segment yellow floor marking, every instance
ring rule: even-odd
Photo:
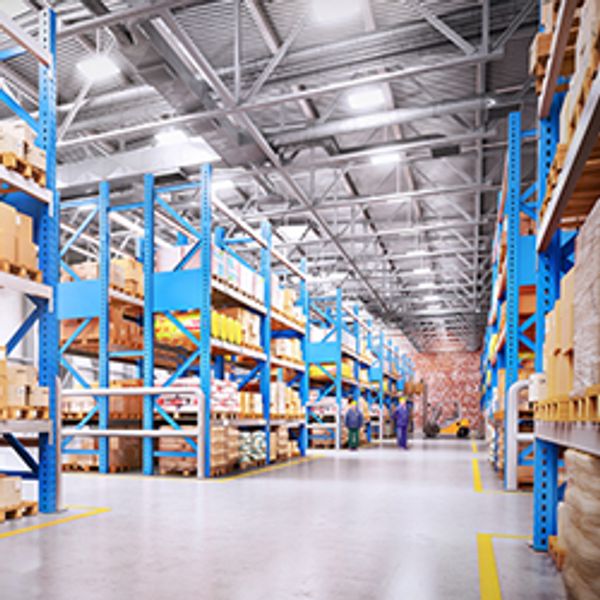
[[[473,484],[473,488],[476,493],[480,493],[484,492],[482,484],[479,462],[477,458],[472,458],[472,464]]]
[[[474,453],[478,453],[478,448],[476,443],[473,439],[471,442],[471,446],[472,450]]]
[[[98,515],[105,513],[110,512],[111,508],[101,507],[77,507],[68,507],[69,509],[84,508],[90,508],[85,512],[56,519],[51,521],[17,529],[2,533],[0,533],[0,539],[7,538],[55,526]]]
[[[314,461],[324,457],[321,455],[314,456],[306,457],[288,463],[276,464],[233,475],[224,477],[212,478],[208,481],[219,483],[220,482],[227,482],[247,477],[250,477],[273,471],[298,465]]]
[[[478,533],[477,538],[480,590],[480,596],[481,600],[502,600],[502,597],[497,567],[493,545],[493,538],[503,539],[522,540],[530,539],[529,536],[514,535],[506,534],[492,534]]]

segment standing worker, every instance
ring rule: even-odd
[[[397,446],[404,449],[408,449],[407,442],[407,437],[409,422],[409,410],[407,406],[405,398],[401,398],[399,403],[393,414],[393,418],[396,425]]]
[[[359,443],[359,431],[363,425],[363,416],[357,405],[356,401],[352,401],[350,404],[345,416],[345,424],[349,431],[348,443],[350,450],[357,450]]]

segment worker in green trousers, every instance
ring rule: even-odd
[[[345,424],[349,431],[348,443],[351,450],[357,450],[359,443],[359,432],[363,424],[363,416],[357,405],[356,401],[352,401],[350,404],[345,417]]]

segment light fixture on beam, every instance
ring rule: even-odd
[[[395,164],[399,162],[400,158],[399,153],[388,152],[390,153],[376,154],[370,157],[370,161],[372,165],[377,166],[382,165]]]
[[[338,25],[342,22],[351,20],[360,16],[364,6],[364,0],[344,0],[342,9],[340,0],[312,0],[311,14],[313,19],[317,24],[326,26],[333,25]]]
[[[107,54],[95,54],[81,60],[76,66],[79,70],[87,79],[93,83],[103,82],[115,77],[121,72],[119,67]]]
[[[373,87],[371,88],[364,88],[353,91],[348,94],[348,104],[350,108],[356,111],[366,111],[382,107],[385,103],[385,97],[382,89],[378,87]]]
[[[417,275],[427,275],[432,273],[432,269],[429,267],[419,267],[412,270],[412,274]]]
[[[164,131],[160,131],[155,134],[155,142],[160,146],[170,146],[185,143],[188,139],[188,135],[183,131],[179,129],[169,129]]]

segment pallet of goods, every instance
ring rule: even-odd
[[[279,283],[279,278],[273,274],[271,285],[271,295],[272,311],[276,314],[278,314],[287,318],[299,326],[304,327],[305,323],[305,318],[301,308],[298,304],[298,295],[295,289],[281,287]]]
[[[600,598],[600,513],[600,458],[589,455],[569,448],[565,453],[565,461],[568,478],[564,501],[559,507],[559,528],[558,543],[564,550],[564,561],[562,573],[569,597],[587,599]]]
[[[39,386],[37,369],[31,365],[27,365],[7,360],[5,347],[0,347],[0,419],[49,419],[49,392],[47,387]]]
[[[109,452],[108,457],[110,473],[137,471],[141,469],[142,459],[142,442],[140,438],[112,437],[109,440]],[[69,445],[69,452],[62,455],[63,471],[97,471],[99,467],[99,455],[89,453],[99,449],[98,439],[93,438],[77,437]],[[79,449],[82,453],[78,454]]]
[[[239,462],[241,470],[262,466],[266,464],[266,433],[263,431],[255,431],[251,432],[243,431],[240,434],[240,445],[239,449],[240,455]]]
[[[294,363],[301,365],[304,364],[302,353],[301,341],[299,339],[291,338],[274,338],[271,343],[271,348],[272,356]]]
[[[33,228],[33,222],[30,216],[21,213],[11,206],[1,202],[0,207],[0,271],[37,282],[42,282],[42,274],[38,267],[38,246],[34,243]]]
[[[16,172],[24,178],[30,180],[41,187],[46,187],[46,152],[36,145],[36,135],[31,127],[21,120],[14,121],[10,120],[0,122],[0,162],[6,169]]]
[[[7,520],[12,520],[21,518],[27,516],[34,516],[38,514],[38,503],[36,502],[23,500],[22,495],[22,481],[20,477],[8,476],[0,474],[0,523],[4,523]]]
[[[143,396],[116,395],[109,398],[109,418],[117,420],[132,420],[141,421],[143,414]],[[99,387],[96,381],[91,384],[90,395],[73,397],[66,397],[62,399],[62,418],[68,420],[81,420],[95,407],[96,401],[93,395],[93,388]],[[117,380],[110,383],[110,388],[122,388],[141,387],[144,381],[140,379],[128,379],[126,380]],[[82,389],[77,387],[77,385],[75,389]]]
[[[541,209],[541,215],[544,215],[561,172],[573,137],[586,106],[592,85],[597,76],[600,63],[600,4],[595,0],[588,0],[582,3],[577,21],[576,36],[568,51],[573,54],[573,72],[561,111],[559,141],[548,179],[545,197]],[[589,212],[598,197],[596,191],[600,178],[600,144],[596,144],[590,155],[573,193],[562,215],[564,225],[578,225],[580,220]]]

